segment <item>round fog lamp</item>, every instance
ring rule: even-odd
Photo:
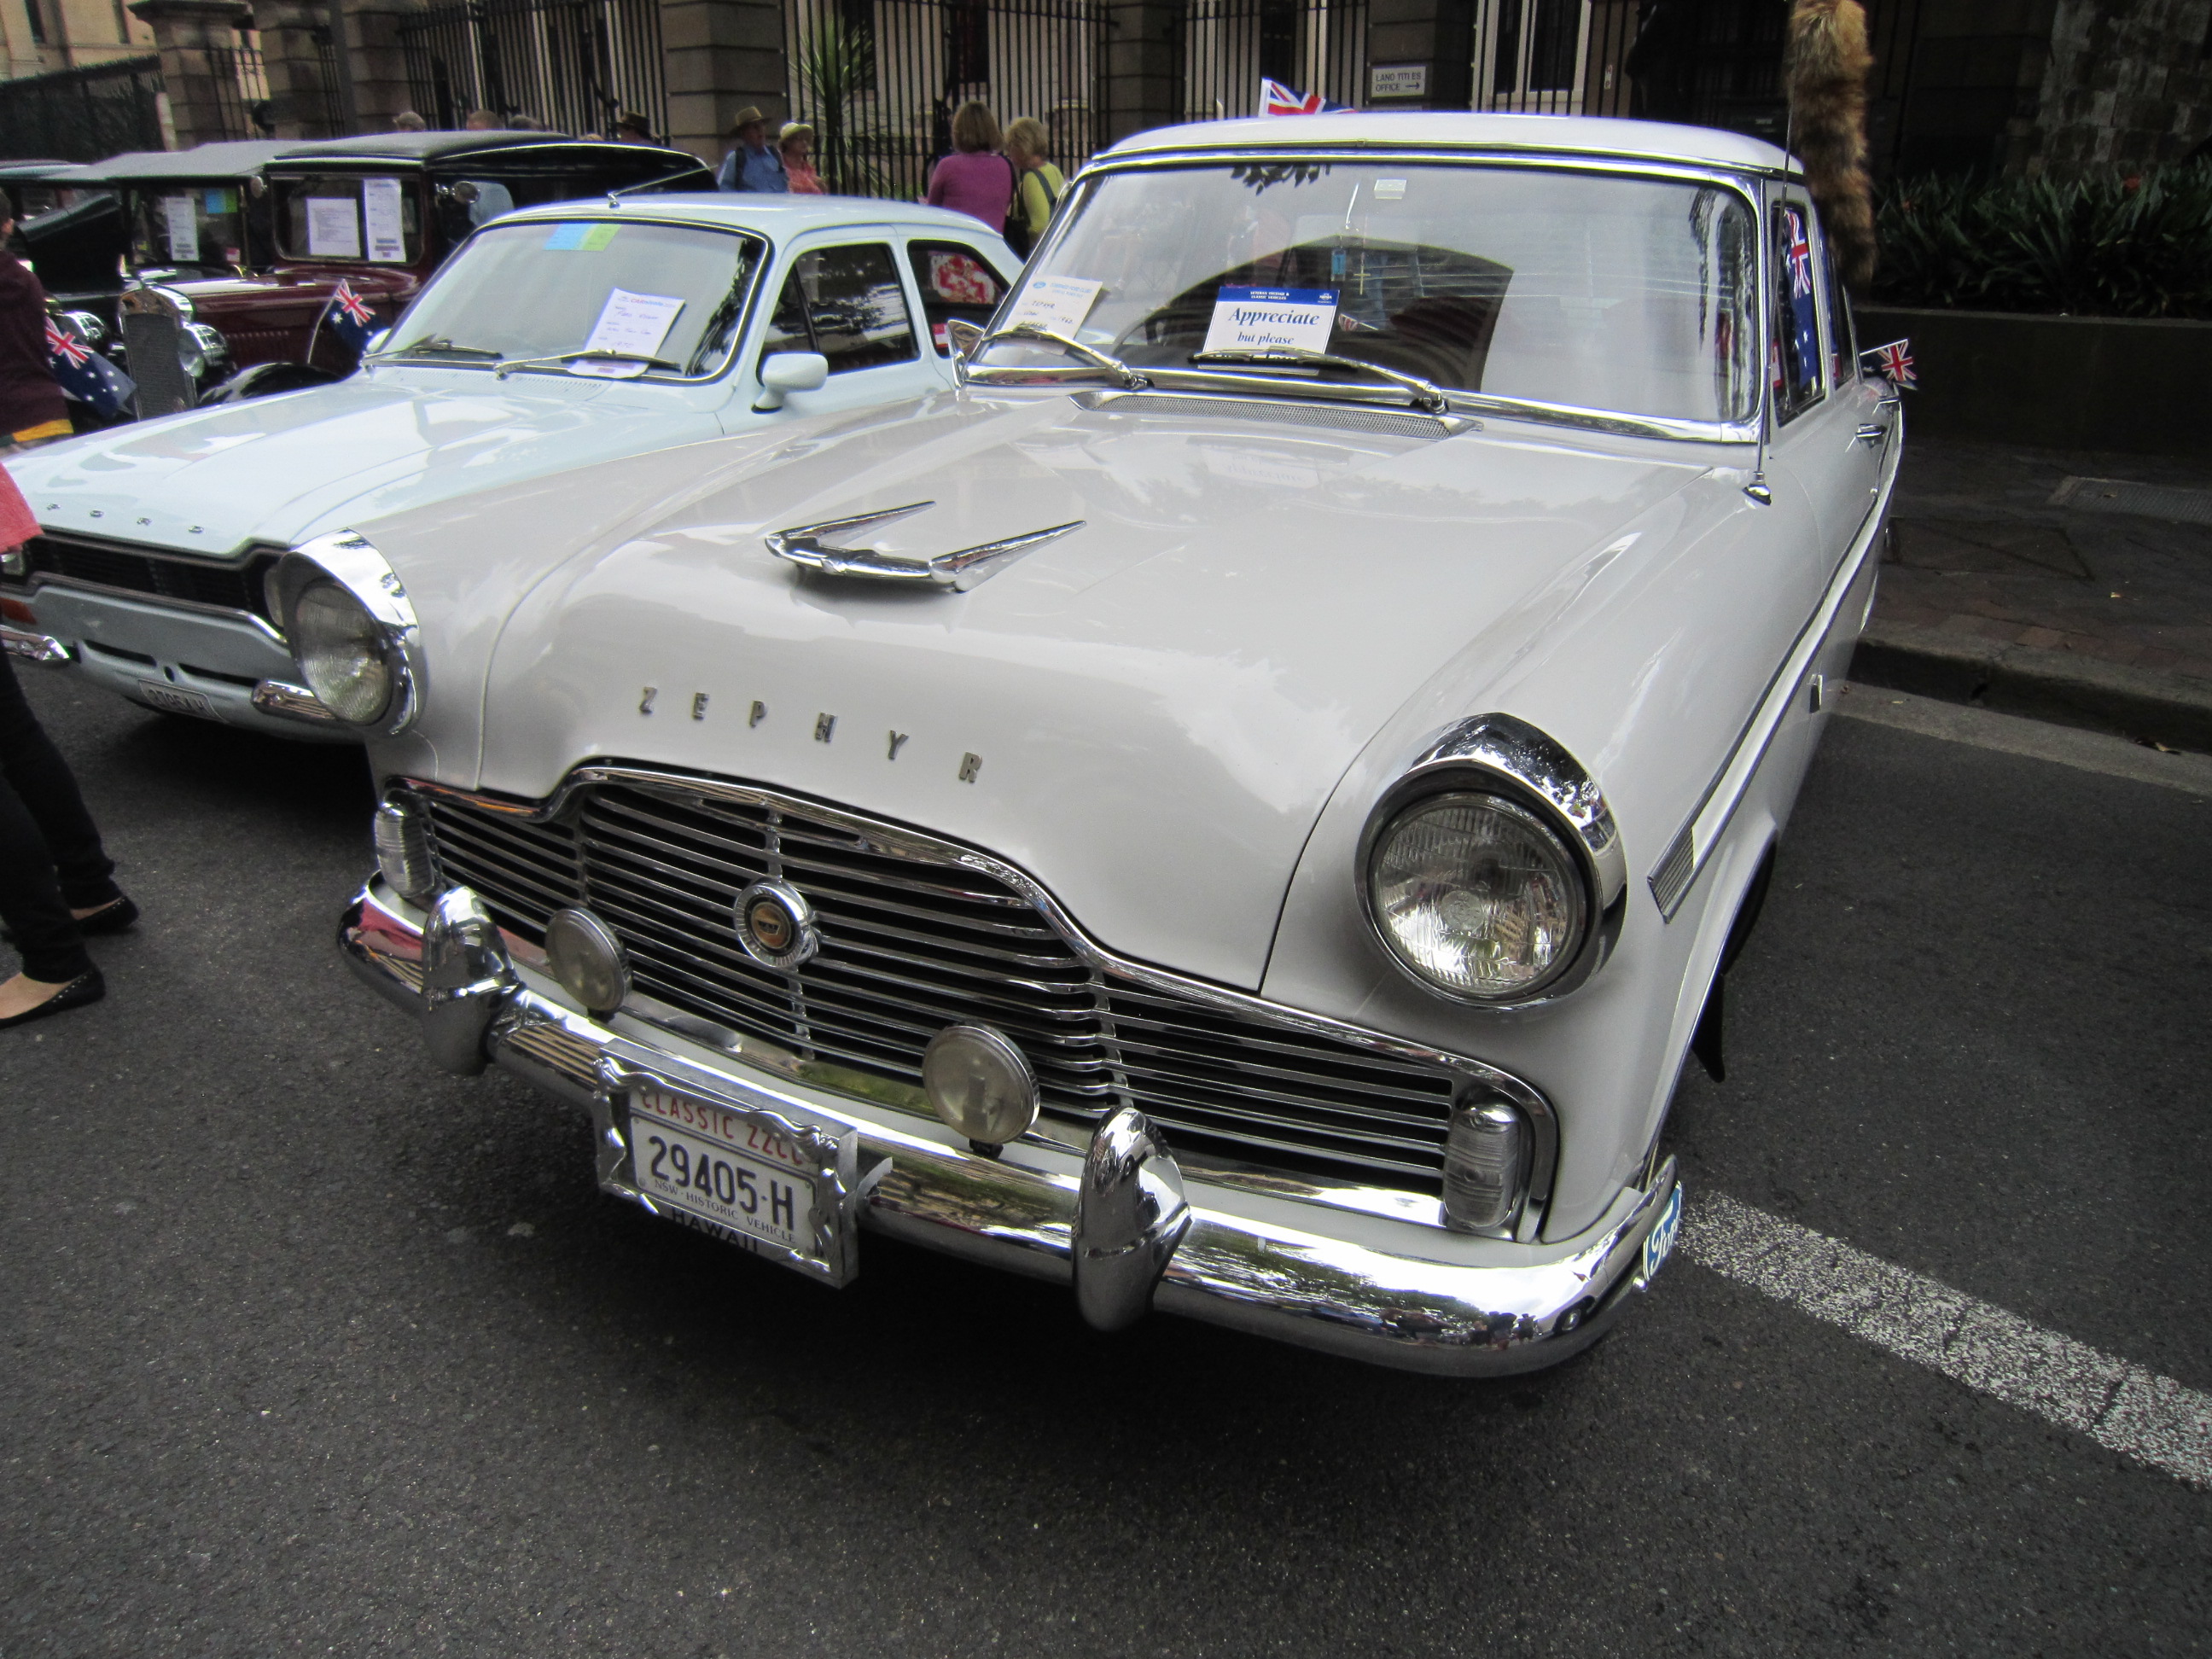
[[[593,1016],[605,1017],[619,1008],[629,990],[629,969],[625,948],[608,927],[589,911],[564,908],[550,918],[545,934],[545,952],[556,979]]]
[[[980,1025],[954,1025],[939,1031],[925,1049],[922,1067],[923,1086],[933,1109],[945,1123],[980,1147],[999,1147],[1017,1139],[1034,1124],[1040,1107],[1039,1085],[1023,1051],[999,1031]]]

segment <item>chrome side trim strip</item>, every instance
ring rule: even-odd
[[[1760,701],[1693,811],[1646,878],[1663,917],[1672,921],[1717,845],[1795,699],[1798,685],[1832,627],[1847,595],[1880,544],[1902,453],[1901,441],[1891,445],[1876,497],[1821,599],[1774,673]]]
[[[808,817],[866,836],[873,851],[933,866],[951,864],[988,876],[1015,891],[1037,910],[1077,954],[1104,973],[1175,999],[1237,1017],[1298,1030],[1451,1073],[1469,1085],[1490,1089],[1524,1110],[1535,1131],[1536,1150],[1517,1237],[1537,1237],[1557,1164],[1559,1126],[1555,1111],[1544,1093],[1517,1076],[1469,1056],[1445,1052],[1122,957],[1094,939],[1043,885],[1015,865],[960,843],[795,794],[727,780],[637,766],[592,762],[575,768],[550,797],[539,802],[514,800],[418,779],[392,780],[425,796],[446,799],[529,823],[558,817],[576,791],[598,785],[616,784],[682,792]]]

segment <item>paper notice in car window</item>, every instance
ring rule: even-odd
[[[682,297],[637,294],[617,289],[611,290],[583,351],[626,354],[633,357],[656,357],[685,301]],[[643,372],[645,365],[613,359],[596,363],[588,358],[572,365],[571,373],[608,378],[631,378]]]
[[[360,258],[362,252],[359,213],[352,198],[314,198],[307,200],[309,256]]]
[[[1224,287],[1219,291],[1202,351],[1327,351],[1335,317],[1339,293],[1332,289],[1279,289]]]
[[[402,214],[402,184],[398,179],[371,178],[362,180],[362,203],[368,247],[368,258],[374,262],[405,263],[406,258]]]
[[[1031,281],[1024,290],[1006,326],[1026,325],[1073,337],[1104,287],[1103,282],[1071,277],[1040,276]]]
[[[170,260],[182,264],[196,264],[201,258],[194,201],[191,197],[179,195],[162,198]]]

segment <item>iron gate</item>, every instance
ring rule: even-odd
[[[790,106],[817,131],[816,157],[826,186],[831,191],[913,199],[925,193],[933,161],[951,149],[950,121],[958,105],[972,97],[988,104],[1002,124],[1019,115],[1040,119],[1051,135],[1052,160],[1070,173],[1104,143],[1105,8],[1098,0],[787,0]]]
[[[1185,119],[1200,120],[1256,115],[1261,80],[1264,77],[1350,108],[1366,102],[1368,0],[1188,0],[1184,25]]]
[[[0,82],[0,156],[91,161],[127,150],[163,148],[156,100],[163,88],[159,57],[150,56]]]
[[[414,106],[434,129],[459,129],[472,109],[487,109],[507,123],[524,116],[561,133],[613,136],[625,111],[643,114],[659,134],[667,132],[668,112],[658,0],[470,0],[432,8],[398,25]]]

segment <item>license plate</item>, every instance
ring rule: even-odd
[[[161,683],[142,679],[137,683],[141,701],[166,710],[212,719],[216,717],[211,701],[203,693],[176,688]]]
[[[1663,1210],[1643,1243],[1643,1276],[1647,1282],[1652,1279],[1671,1254],[1677,1239],[1684,1201],[1682,1186],[1678,1182],[1673,1188]]]
[[[672,1211],[758,1254],[840,1285],[850,1278],[854,1265],[851,1220],[846,1204],[856,1136],[832,1136],[761,1109],[736,1109],[655,1084],[639,1082],[629,1090],[629,1144],[634,1187],[659,1211]]]

